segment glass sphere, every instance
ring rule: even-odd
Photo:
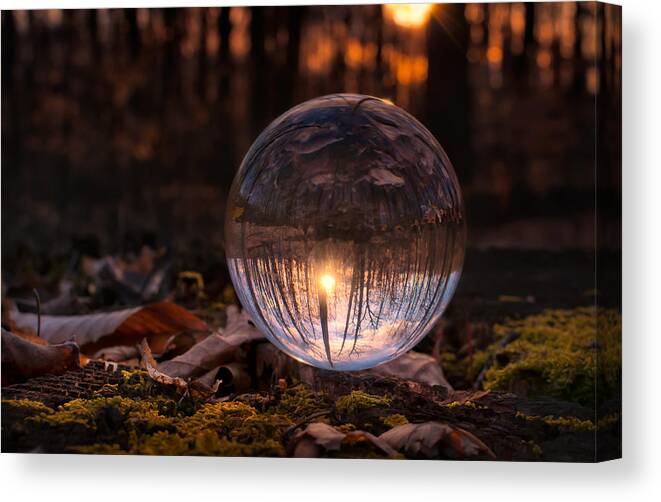
[[[280,116],[261,133],[244,158],[231,189],[226,216],[226,253],[233,284],[244,307],[271,342],[293,358],[317,367],[336,370],[361,370],[392,360],[415,346],[441,316],[456,288],[462,268],[465,245],[465,221],[461,190],[452,166],[441,146],[427,129],[411,115],[387,101],[364,95],[337,94],[306,101]]]

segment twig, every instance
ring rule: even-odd
[[[475,390],[479,389],[486,376],[487,372],[494,363],[498,355],[502,350],[506,346],[510,343],[518,338],[519,334],[515,332],[509,332],[506,336],[502,338],[498,344],[498,346],[494,353],[492,353],[485,363],[481,371],[473,384],[472,388]]]
[[[41,321],[41,306],[40,297],[38,292],[36,288],[33,288],[33,293],[35,297],[36,301],[37,309],[37,337],[40,337]]]

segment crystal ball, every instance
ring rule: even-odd
[[[460,186],[452,166],[442,147],[428,130],[410,114],[386,100],[363,95],[339,94],[315,98],[292,108],[272,122],[253,143],[238,170],[229,195],[225,226],[226,255],[232,280],[239,299],[255,323],[272,343],[295,359],[320,368],[336,370],[358,370],[373,367],[400,356],[416,345],[439,319],[453,295],[461,273],[465,247],[465,217]]]

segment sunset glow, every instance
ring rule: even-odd
[[[423,26],[430,17],[433,6],[432,4],[388,4],[384,6],[386,13],[397,25],[408,28],[415,28]]]

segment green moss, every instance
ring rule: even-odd
[[[290,419],[281,415],[273,414],[256,414],[244,420],[240,427],[232,431],[232,438],[237,441],[244,443],[252,443],[254,438],[265,441],[273,439],[280,440],[283,432],[294,424]]]
[[[543,454],[543,450],[540,445],[531,440],[526,442],[532,453],[537,459],[541,458]]]
[[[237,304],[238,303],[235,291],[231,284],[227,284],[223,290],[221,295],[221,299],[224,304],[227,305]]]
[[[597,363],[598,367],[597,376],[597,392],[599,397],[605,399],[621,395],[622,377],[622,362],[622,341],[621,337],[622,331],[622,321],[620,312],[610,309],[599,309],[597,312]]]
[[[298,421],[314,413],[327,409],[329,405],[323,393],[314,394],[309,387],[303,384],[299,384],[284,391],[276,405],[270,408],[272,412],[283,415],[295,421]]]
[[[349,417],[354,416],[356,412],[369,408],[376,407],[386,407],[390,405],[391,399],[386,396],[373,395],[359,390],[355,390],[348,394],[337,399],[336,404],[336,408],[340,414]]]
[[[140,370],[132,370],[128,371],[122,371],[122,381],[117,386],[117,393],[126,397],[147,397],[153,394],[156,386],[156,382],[150,378],[146,371]]]
[[[532,422],[544,423],[546,425],[568,431],[595,431],[595,426],[593,422],[589,420],[582,420],[575,417],[538,416],[527,415],[517,411],[516,417]]]
[[[31,438],[30,449],[40,445],[48,451],[66,451],[82,453],[116,454],[121,453],[165,455],[277,456],[285,455],[282,435],[293,423],[290,418],[272,411],[260,413],[250,405],[240,402],[226,402],[207,404],[192,403],[193,410],[189,414],[170,398],[158,395],[144,399],[116,396],[73,400],[54,410],[33,401],[3,401],[3,410],[28,410],[27,419],[19,415],[20,423],[25,429],[25,438]],[[134,379],[135,375],[127,376],[129,385],[140,385]]]
[[[166,388],[160,385],[148,376],[147,372],[142,370],[123,370],[121,373],[122,377],[119,383],[103,385],[99,390],[95,391],[96,397],[107,397],[120,396],[132,398],[149,397],[155,394],[163,394]]]
[[[18,399],[19,400],[2,400],[1,403],[3,407],[7,407],[19,410],[26,415],[49,414],[54,413],[53,409],[38,401]]]
[[[104,384],[102,387],[94,392],[95,397],[111,397],[119,394],[119,388],[118,384]]]
[[[127,452],[121,448],[121,446],[115,443],[109,444],[104,444],[96,444],[79,446],[71,447],[70,451],[74,453],[89,454],[114,455],[121,454],[127,454]]]
[[[393,414],[382,418],[383,424],[391,428],[399,425],[403,425],[409,423],[409,422],[406,416],[399,414]]]
[[[226,456],[280,456],[285,454],[282,442],[282,434],[292,423],[288,418],[274,414],[258,414],[255,409],[243,403],[232,402],[203,405],[193,416],[180,418],[176,421],[174,431],[160,431],[154,434],[135,438],[131,442],[131,453],[159,455],[203,455]]]
[[[490,355],[487,351],[479,351],[472,354],[459,358],[455,352],[442,352],[440,355],[440,363],[446,378],[458,388],[466,388],[471,385],[485,364]]]
[[[166,427],[172,425],[172,418],[161,415],[159,408],[163,401],[158,399],[146,400],[136,400],[119,396],[109,398],[81,399],[73,400],[61,406],[54,413],[43,413],[28,420],[47,427],[62,427],[81,426],[85,428],[95,430],[100,420],[111,415],[130,422],[133,426],[142,425],[147,428],[160,427]]]
[[[467,408],[476,409],[483,408],[471,401],[454,401],[449,403],[445,404],[446,407],[451,408],[460,408],[462,407]]]
[[[192,447],[188,439],[176,433],[165,431],[160,431],[151,435],[135,437],[130,441],[130,454],[156,455],[183,455],[191,453]]]
[[[493,354],[497,354],[493,366],[487,371],[484,382],[485,389],[513,391],[533,395],[545,395],[589,405],[594,403],[596,378],[601,384],[600,398],[606,398],[618,393],[621,383],[621,315],[614,311],[589,307],[570,310],[549,310],[539,314],[493,326],[496,342],[486,350],[476,355],[472,371],[476,375],[484,361]],[[501,349],[498,345],[498,340],[514,331],[519,337]]]
[[[344,433],[348,433],[357,430],[356,426],[354,424],[350,423],[346,423],[336,427],[336,429]]]

